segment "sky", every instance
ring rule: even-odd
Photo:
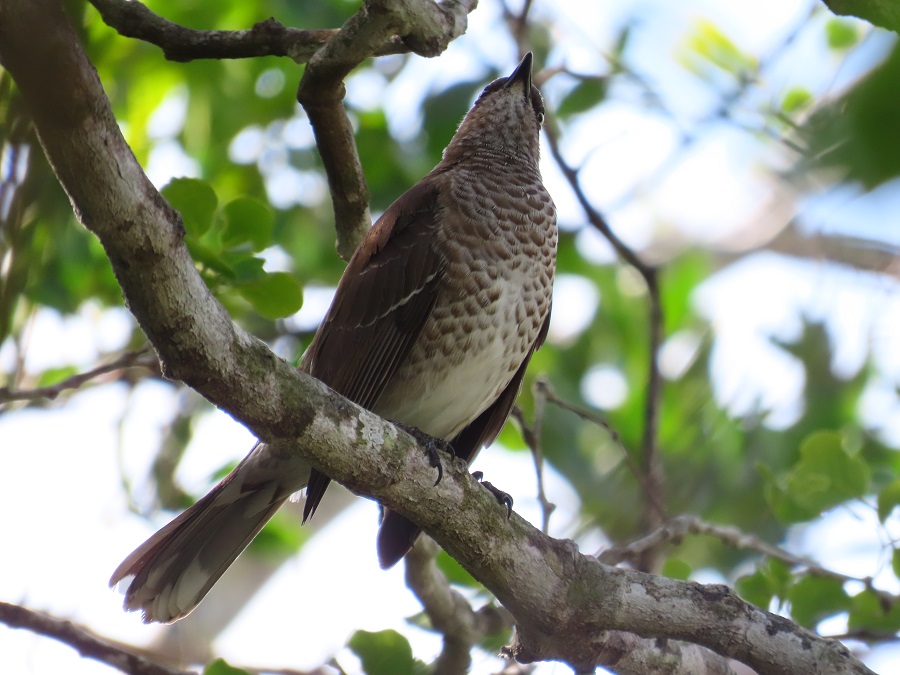
[[[714,23],[743,49],[763,56],[780,45],[814,5],[806,0],[767,0],[751,4],[703,0],[595,3],[536,0],[534,13],[558,17],[548,66],[564,64],[577,73],[604,72],[603,50],[622,24],[640,16],[633,32],[635,64],[664,100],[670,116],[639,103],[640,92],[623,92],[622,101],[578,120],[563,150],[571,164],[584,165],[582,181],[626,242],[637,247],[661,236],[672,244],[697,242],[739,248],[749,221],[773,205],[796,199],[759,169],[788,161],[784,157],[765,155],[746,135],[712,121],[704,140],[683,153],[676,167],[666,167],[688,124],[707,117],[717,101],[680,65],[684,37],[701,18]],[[108,577],[120,560],[167,519],[165,513],[152,522],[130,512],[122,475],[139,487],[165,426],[181,403],[166,387],[149,381],[127,396],[119,385],[98,386],[51,407],[0,415],[0,449],[6,469],[0,474],[0,529],[4,537],[0,598],[69,618],[115,640],[148,645],[171,629],[141,624],[138,616],[121,612],[121,597],[107,588]],[[852,374],[871,352],[879,371],[861,415],[899,444],[896,388],[900,378],[900,295],[894,279],[771,254],[758,254],[716,275],[697,290],[693,303],[715,330],[716,396],[738,415],[763,400],[771,427],[788,426],[798,413],[804,373],[770,339],[796,337],[805,316],[824,320],[836,344],[834,371]],[[376,505],[358,498],[296,556],[282,565],[214,644],[219,654],[239,665],[312,668],[336,655],[349,674],[359,666],[344,645],[352,630],[395,628],[409,635],[404,619],[420,609],[403,582],[401,566],[381,573],[374,560]],[[388,87],[372,72],[348,80],[348,97],[357,106],[386,104],[392,133],[400,138],[418,125],[415,101],[491,64],[503,72],[516,63],[515,45],[497,36],[498,5],[484,1],[470,18],[470,30],[439,59],[419,60]],[[33,372],[68,363],[90,368],[100,354],[123,347],[130,325],[124,312],[87,305],[74,318],[41,311],[32,323],[26,368]],[[804,85],[817,95],[837,93],[883,54],[885,44],[874,38],[863,54],[844,63],[828,53],[815,26],[798,37],[788,59],[774,61],[756,95],[778,101],[789,86]],[[846,190],[808,197],[799,207],[799,220],[812,230],[883,234],[890,229],[878,223],[886,209],[899,213],[897,184],[868,195]],[[839,512],[825,522],[792,532],[790,544],[854,575],[878,575],[878,569],[865,569],[884,542],[863,538],[865,513]],[[0,627],[0,672],[103,675],[117,671],[77,656],[55,641]],[[222,414],[209,414],[200,425],[177,476],[187,488],[201,491],[211,471],[244,455],[254,443],[248,432]],[[195,175],[197,167],[173,140],[183,120],[186,93],[175,92],[153,119],[157,146],[147,170],[160,187],[173,175]],[[478,468],[488,475],[501,471],[521,516],[540,522],[531,458],[494,448],[479,455]],[[551,338],[562,343],[585,328],[601,299],[576,278],[559,279]],[[598,364],[582,383],[586,398],[607,409],[623,401],[628,384],[614,364]],[[321,177],[275,168],[268,177],[273,204],[288,204],[325,187]],[[551,535],[572,536],[579,507],[577,496],[550,467],[547,490],[559,507],[551,522]],[[557,169],[545,157],[541,167],[565,227],[574,228],[584,219]],[[668,340],[662,356],[663,370],[675,376],[696,350],[700,336],[679,333]],[[266,129],[250,129],[231,145],[235,161],[257,162],[267,143]],[[325,312],[331,289],[312,290],[296,323],[311,326]],[[578,235],[579,249],[597,263],[613,260],[608,245],[588,229]],[[875,649],[866,659],[871,668],[886,673],[900,665],[900,655],[893,649]],[[440,647],[435,636],[413,630],[415,656],[430,661]],[[815,527],[855,537],[852,546],[826,550]],[[296,147],[312,142],[307,128],[299,121],[282,131]],[[473,674],[498,671],[498,660],[478,654]],[[571,83],[550,80],[544,94],[556,102]],[[571,672],[561,665],[543,664],[540,675]],[[12,353],[0,345],[0,369],[9,370]],[[257,87],[264,92],[286,84],[263,81]],[[588,553],[604,542],[580,541]]]

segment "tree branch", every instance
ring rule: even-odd
[[[8,387],[0,387],[0,405],[14,401],[34,401],[43,399],[54,400],[64,391],[76,389],[99,377],[108,373],[135,367],[145,368],[151,370],[157,365],[157,360],[148,346],[140,350],[125,352],[112,362],[96,367],[88,371],[71,376],[54,385],[24,390],[14,390]]]
[[[842,644],[822,638],[785,619],[747,604],[726,587],[685,582],[607,566],[578,552],[573,542],[552,540],[515,514],[509,518],[460,461],[445,462],[443,482],[433,488],[433,469],[412,438],[387,422],[343,398],[273,354],[268,347],[236,326],[202,281],[184,243],[181,219],[146,178],[123,138],[98,79],[58,0],[6,0],[0,7],[0,63],[10,71],[33,112],[41,143],[81,222],[101,239],[131,310],[159,354],[165,376],[182,380],[278,449],[297,454],[356,493],[369,496],[416,522],[492,593],[514,617],[519,631],[514,653],[517,659],[555,658],[583,671],[594,667],[605,630],[629,631],[646,638],[668,638],[698,643],[722,655],[739,659],[762,673],[870,673]]]
[[[354,140],[353,130],[343,104],[345,92],[343,81],[352,70],[375,53],[387,37],[396,35],[415,52],[424,56],[435,56],[441,53],[452,40],[466,32],[467,14],[475,8],[478,0],[445,0],[438,5],[431,0],[366,0],[360,10],[346,22],[333,38],[309,60],[298,88],[297,99],[307,114],[315,135],[317,147],[326,172],[333,203],[338,252],[346,261],[350,258],[371,224],[368,189]]]
[[[286,27],[273,18],[261,21],[248,30],[195,30],[172,22],[156,14],[138,0],[90,0],[101,16],[104,22],[123,36],[137,39],[159,46],[168,60],[182,62],[200,59],[233,59],[266,56],[285,56],[298,63],[305,63],[339,31],[335,29],[308,30]],[[372,54],[377,56],[409,52],[409,48],[393,36],[389,36]]]
[[[66,620],[62,620],[9,603],[0,602],[0,621],[12,628],[20,628],[49,637],[72,647],[84,657],[94,659],[131,675],[196,675],[195,671],[185,671],[156,663],[111,643],[89,631]]]
[[[451,587],[446,577],[437,567],[435,559],[439,549],[431,539],[422,538],[405,558],[405,573],[406,583],[420,601],[431,622],[433,628],[443,636],[443,645],[441,653],[432,667],[433,675],[452,675],[469,671],[471,664],[471,650],[486,636],[501,633],[512,628],[512,619],[505,610],[488,605],[476,612],[461,594]]]
[[[625,546],[607,548],[597,554],[597,559],[605,564],[614,565],[639,558],[643,551],[670,542],[678,543],[688,534],[711,536],[736,549],[756,551],[770,558],[779,560],[794,568],[801,568],[809,574],[842,582],[852,581],[864,584],[866,588],[879,595],[889,607],[899,600],[896,596],[874,587],[873,579],[869,577],[862,578],[844,574],[824,567],[815,561],[795,554],[783,548],[769,543],[752,534],[745,533],[737,527],[720,525],[707,522],[696,516],[685,513],[674,518],[650,534]]]

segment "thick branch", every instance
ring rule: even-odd
[[[443,649],[432,667],[434,675],[450,675],[468,671],[471,664],[471,651],[484,637],[512,629],[512,619],[505,610],[487,606],[476,612],[462,595],[451,587],[446,577],[438,568],[434,560],[438,550],[432,539],[423,538],[406,557],[406,583],[419,599],[435,630],[443,635]]]
[[[597,664],[599,641],[607,630],[629,631],[646,638],[671,638],[702,644],[722,655],[739,659],[762,673],[869,673],[842,644],[819,637],[787,620],[744,603],[729,588],[684,582],[606,566],[579,553],[572,542],[551,539],[514,514],[510,519],[461,462],[445,462],[444,480],[433,488],[433,470],[411,437],[294,369],[237,326],[204,285],[185,246],[180,218],[148,181],[123,138],[95,72],[83,52],[58,0],[6,0],[0,7],[0,63],[10,71],[31,108],[42,145],[80,220],[101,239],[130,308],[159,354],[166,376],[183,380],[265,440],[304,457],[335,480],[414,520],[496,596],[516,620],[519,636],[516,659],[558,658],[583,671]]]
[[[104,663],[130,675],[195,675],[194,671],[184,671],[156,663],[105,640],[89,631],[66,620],[62,620],[9,603],[0,602],[0,622],[12,628],[20,628],[55,639],[72,647],[81,655]]]
[[[185,62],[198,59],[232,59],[265,56],[283,56],[304,64],[331,38],[339,32],[334,29],[308,30],[286,27],[272,17],[258,23],[248,30],[196,30],[176,24],[156,14],[137,0],[90,0],[106,23],[121,35],[145,41],[161,48],[166,58],[173,61]],[[410,49],[391,35],[372,54],[382,55],[406,52]]]
[[[352,70],[375,53],[386,38],[396,35],[415,52],[424,56],[435,56],[441,53],[452,40],[466,32],[467,14],[475,8],[478,0],[446,0],[438,5],[431,0],[367,0],[359,11],[347,21],[337,34],[310,59],[298,88],[297,99],[306,112],[314,131],[317,147],[325,169],[333,202],[338,253],[345,259],[349,259],[370,226],[368,189],[353,137],[353,130],[342,103],[345,92],[343,81]]]

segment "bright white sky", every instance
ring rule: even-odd
[[[780,160],[760,154],[759,145],[724,125],[691,150],[651,191],[642,188],[677,146],[680,130],[718,104],[706,87],[676,64],[682,41],[696,19],[709,18],[744,50],[765,55],[812,6],[808,0],[766,0],[754,3],[648,0],[639,4],[537,0],[533,12],[559,16],[549,66],[564,64],[582,73],[603,73],[602,49],[632,12],[642,17],[633,34],[635,62],[675,115],[669,120],[632,97],[579,120],[564,149],[571,163],[585,165],[582,183],[622,236],[636,247],[661,234],[673,240],[727,243],[770,203],[785,198],[760,169]],[[121,611],[121,598],[106,588],[108,576],[123,557],[165,520],[151,523],[128,512],[121,476],[141,484],[163,428],[179,404],[162,385],[147,383],[128,398],[116,384],[88,390],[61,405],[0,416],[0,445],[5,469],[0,475],[0,530],[4,535],[0,598],[69,618],[115,640],[148,645],[168,628],[146,626]],[[870,350],[882,375],[867,395],[863,417],[876,426],[900,416],[895,388],[900,380],[900,306],[897,285],[892,279],[760,254],[718,275],[698,289],[695,306],[712,321],[718,339],[714,356],[717,396],[737,413],[761,403],[774,427],[790,424],[798,412],[803,370],[768,340],[797,336],[802,315],[824,319],[836,341],[835,371],[852,374]],[[352,630],[396,628],[409,635],[403,619],[420,608],[403,583],[401,566],[383,574],[374,557],[376,506],[359,499],[277,573],[215,643],[219,653],[239,665],[312,668],[336,654],[348,673],[359,669],[344,645]],[[484,1],[471,18],[469,32],[440,59],[420,60],[388,88],[371,72],[350,79],[347,93],[357,106],[385,102],[396,136],[418,128],[413,104],[433,89],[482,73],[484,60],[505,71],[515,63],[515,47],[496,30],[498,4]],[[99,354],[122,346],[128,321],[122,310],[103,313],[89,306],[69,320],[41,312],[31,327],[27,367],[33,372],[70,362],[90,368]],[[821,30],[812,29],[798,39],[793,58],[774,67],[758,93],[775,103],[790,86],[803,85],[816,94],[836,91],[875,58],[862,56],[844,65],[825,49]],[[855,575],[869,575],[883,543],[863,537],[876,529],[859,522],[872,514],[862,509],[793,534],[791,544]],[[0,627],[0,673],[97,675],[115,672],[50,640]],[[868,196],[836,191],[803,205],[802,221],[812,229],[864,232],[898,211],[898,185]],[[179,475],[188,488],[202,490],[211,471],[246,454],[254,439],[223,414],[202,422]],[[489,476],[501,473],[521,515],[539,523],[531,458],[495,448],[480,455],[477,466]],[[584,328],[601,299],[576,278],[562,278],[557,288],[552,339],[561,343]],[[147,169],[159,186],[172,175],[196,173],[196,167],[170,139],[179,127],[183,97],[174,96],[155,122],[159,147]],[[585,394],[599,406],[615,407],[628,386],[614,364],[599,364],[584,381]],[[324,187],[320,177],[286,169],[270,173],[272,203],[287,204]],[[550,470],[547,491],[559,508],[551,522],[551,534],[570,537],[579,502],[568,486]],[[542,165],[566,227],[581,224],[581,213],[551,162]],[[680,334],[670,339],[663,356],[664,371],[677,374],[696,347],[699,336]],[[231,148],[236,160],[254,162],[266,143],[266,130],[250,129]],[[578,237],[583,252],[599,263],[611,260],[608,246],[587,230]],[[311,291],[298,321],[308,322],[323,314],[331,292]],[[900,665],[896,649],[877,649],[866,658],[871,668],[888,672]],[[433,635],[415,632],[415,655],[429,662],[440,646]],[[297,122],[286,127],[283,137],[296,147],[312,142],[307,129]],[[472,670],[478,674],[498,671],[497,660],[482,656]],[[555,102],[569,84],[551,80],[544,94]],[[0,346],[0,369],[9,370],[12,349]],[[544,664],[540,674],[571,672],[560,665]],[[900,442],[897,424],[883,428],[895,444]],[[833,528],[830,537],[811,536],[825,526]],[[840,550],[824,551],[828,540],[841,542]],[[279,83],[261,82],[260,91],[279,87]],[[601,541],[581,542],[591,552]],[[623,276],[622,293],[634,287]],[[874,39],[871,54],[884,48]],[[838,619],[829,630],[844,630]],[[854,547],[843,546],[852,533]]]

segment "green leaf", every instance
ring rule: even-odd
[[[235,272],[225,260],[211,248],[199,242],[191,236],[186,239],[187,247],[194,261],[208,270],[231,279],[235,277]]]
[[[604,77],[585,77],[561,100],[556,114],[561,118],[584,112],[593,108],[605,99],[608,87],[608,79]]]
[[[863,496],[867,490],[869,479],[869,469],[865,462],[857,456],[851,456],[844,447],[842,434],[831,431],[820,431],[811,433],[800,446],[800,457],[787,481],[787,492],[791,499],[814,514],[818,514],[825,510],[850,499]]]
[[[712,22],[705,20],[701,20],[696,23],[693,31],[687,39],[686,47],[687,51],[685,65],[690,69],[702,75],[702,70],[692,56],[694,55],[728,73],[739,76],[748,71],[754,70],[756,66],[756,60],[752,55],[746,54]]]
[[[674,579],[687,580],[692,572],[692,566],[685,561],[677,558],[671,557],[666,560],[661,570],[661,575]]]
[[[895,0],[822,0],[835,14],[856,16],[866,20],[877,26],[887,28],[896,32],[900,32],[900,7]]]
[[[812,100],[812,93],[801,87],[792,87],[786,94],[782,102],[782,109],[784,113],[791,114],[799,110],[808,106]]]
[[[242,197],[227,204],[222,210],[222,216],[224,223],[222,238],[223,244],[229,247],[249,243],[253,251],[261,251],[272,244],[274,225],[274,216],[270,206],[256,199],[248,197]]]
[[[37,380],[36,385],[42,387],[52,386],[60,383],[72,376],[78,374],[79,370],[76,366],[65,366],[47,369],[41,373]]]
[[[768,609],[774,596],[783,599],[788,597],[793,584],[793,576],[789,567],[781,561],[776,559],[769,559],[766,563],[760,565],[755,573],[738,579],[735,588],[740,595],[750,602],[764,609]]]
[[[892,553],[892,569],[896,577],[900,578],[900,549],[895,548]]]
[[[265,261],[261,258],[243,252],[237,253],[228,252],[223,255],[224,260],[230,269],[235,283],[243,283],[257,280],[262,278],[267,275],[264,269]]]
[[[877,508],[879,519],[883,522],[889,517],[894,508],[900,504],[900,478],[896,478],[879,492],[877,499]]]
[[[292,275],[284,272],[270,273],[261,278],[237,285],[236,288],[241,295],[250,302],[259,314],[270,319],[282,318],[290,315],[299,310],[302,305],[303,297],[302,287]]]
[[[900,603],[894,602],[884,599],[875,592],[867,589],[852,598],[852,606],[848,619],[848,627],[850,631],[865,630],[881,633],[892,634],[900,630]]]
[[[741,577],[735,582],[735,589],[738,594],[747,601],[763,609],[769,609],[773,595],[770,583],[763,571],[757,570],[754,574]]]
[[[366,675],[411,675],[416,671],[411,647],[407,639],[395,630],[386,630],[378,632],[371,632],[360,630],[352,635],[348,643],[349,648],[360,658]]]
[[[229,665],[223,658],[219,658],[207,664],[203,671],[203,675],[251,675],[248,671]]]
[[[827,42],[830,49],[837,50],[844,50],[853,46],[857,43],[859,36],[858,32],[855,26],[849,22],[837,19],[832,19],[827,22],[825,27]]]
[[[896,46],[885,61],[838,99],[829,104],[817,108],[801,129],[801,133],[808,146],[807,156],[813,159],[800,162],[795,170],[799,172],[808,172],[811,164],[829,171],[839,169],[846,181],[857,181],[870,190],[900,175],[900,126],[892,123],[900,117],[900,98],[895,94],[900,88],[900,47]]]
[[[482,588],[482,585],[476,580],[453,558],[448,554],[442,550],[438,555],[436,559],[436,565],[444,574],[450,583],[456,584],[472,588]]]
[[[791,605],[791,614],[796,621],[805,627],[814,628],[817,623],[823,619],[849,609],[851,605],[851,599],[844,590],[842,582],[835,579],[806,575],[793,586],[788,595]]]
[[[187,234],[199,239],[210,228],[218,200],[211,186],[203,181],[191,178],[175,178],[160,191],[163,195],[176,210],[180,212]]]

